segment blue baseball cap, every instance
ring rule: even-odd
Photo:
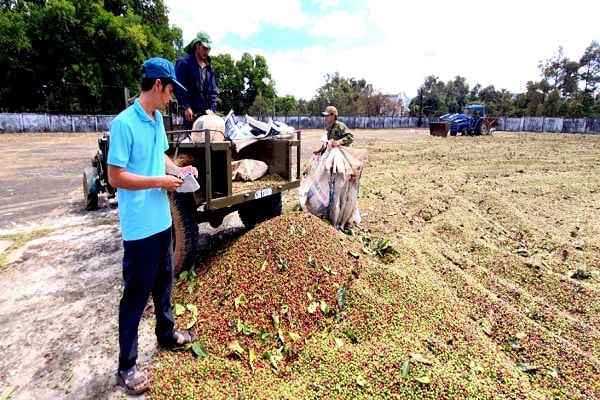
[[[162,78],[170,78],[172,81],[183,89],[187,91],[187,89],[177,80],[175,72],[173,63],[163,58],[153,57],[144,62],[142,69],[142,78],[149,78],[153,79]]]

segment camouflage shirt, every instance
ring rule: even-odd
[[[354,138],[352,133],[344,123],[337,120],[336,119],[327,131],[327,140],[333,140],[337,141],[344,146],[348,146],[352,143]]]
[[[354,140],[354,136],[348,127],[342,122],[335,120],[327,130],[327,140],[334,140],[339,143],[343,146],[350,146],[350,144]]]

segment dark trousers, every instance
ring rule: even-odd
[[[124,285],[123,292],[119,307],[119,344],[120,348],[119,361],[119,371],[127,370],[136,364],[138,355],[138,329],[141,318],[148,301],[149,296],[152,295],[155,310],[156,322],[155,332],[159,343],[169,342],[174,334],[174,321],[171,300],[171,296],[173,280],[173,256],[171,228],[143,239],[131,241],[124,241],[123,272]]]

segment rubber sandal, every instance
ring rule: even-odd
[[[187,331],[175,331],[169,343],[164,343],[160,344],[161,347],[172,350],[182,349],[188,344],[192,343],[196,341],[197,337],[194,333]],[[182,343],[178,343],[179,336],[177,335],[182,335],[183,339]]]
[[[144,393],[149,390],[150,386],[150,381],[147,376],[140,371],[136,365],[125,371],[121,371],[117,372],[117,384],[123,387],[128,394],[133,395],[139,395]],[[135,387],[142,383],[147,382],[140,387],[137,388]],[[138,377],[134,376],[139,373]]]

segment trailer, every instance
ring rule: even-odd
[[[174,124],[174,115],[167,115],[165,121],[169,145],[167,153],[178,165],[192,165],[197,168],[199,188],[192,193],[169,192],[169,199],[173,223],[174,259],[175,274],[194,265],[200,252],[199,243],[199,223],[207,222],[213,227],[219,227],[227,215],[237,212],[244,226],[249,229],[259,223],[282,214],[282,194],[300,186],[301,134],[299,130],[282,138],[275,136],[266,137],[246,146],[238,152],[231,141],[211,141],[212,130],[177,130],[181,125]],[[98,209],[98,195],[104,193],[109,198],[118,198],[117,190],[108,183],[107,166],[106,160],[110,146],[109,132],[105,132],[98,142],[98,149],[92,160],[92,166],[84,168],[83,179],[84,198],[87,210]],[[267,173],[258,180],[247,182],[234,181],[232,173],[232,163],[239,160],[255,160],[263,162],[268,166]],[[204,142],[190,140],[193,133],[204,135]]]

